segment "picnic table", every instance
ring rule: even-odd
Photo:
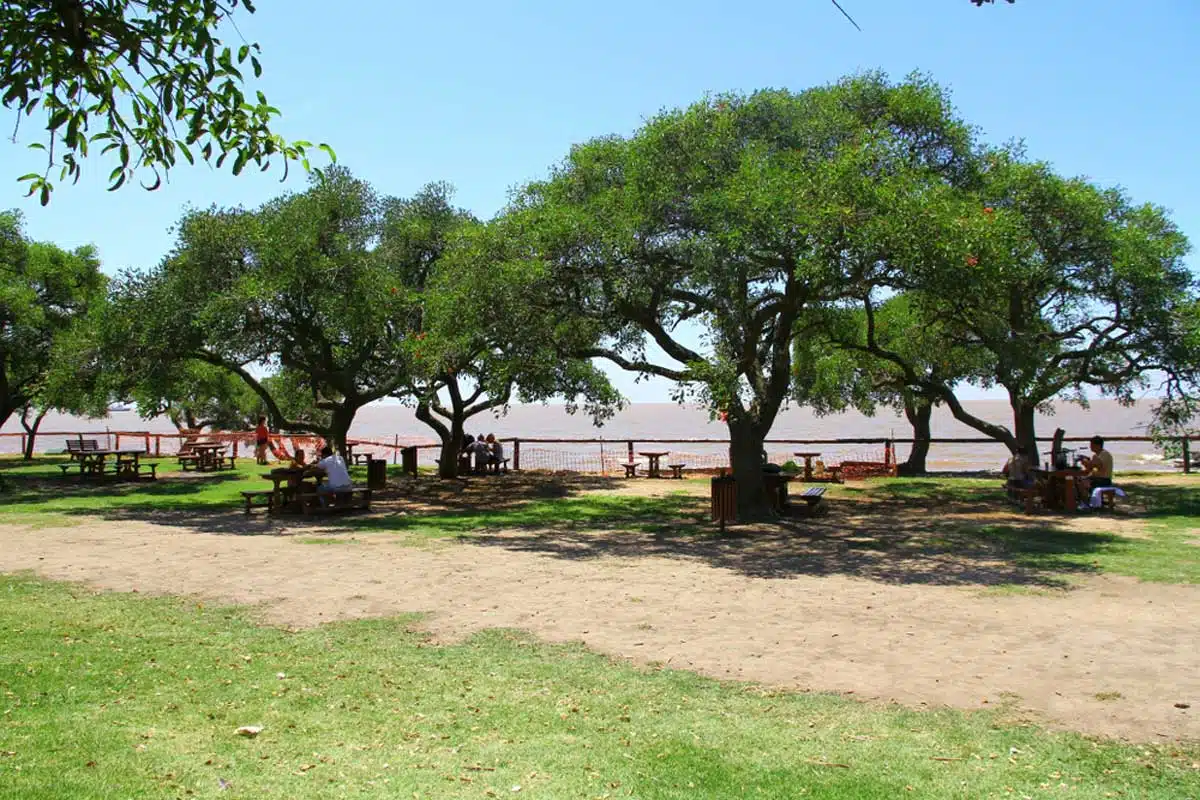
[[[216,442],[192,443],[190,450],[196,457],[196,471],[218,471],[226,459],[224,455],[228,445]]]
[[[144,465],[139,459],[147,453],[143,450],[121,449],[96,449],[79,450],[70,454],[74,464],[59,465],[64,475],[76,467],[81,478],[102,478],[107,473],[123,479],[137,479],[140,475],[143,467],[148,467],[151,480],[156,478],[156,464]],[[113,459],[111,472],[108,468],[110,458]]]
[[[661,477],[660,466],[660,459],[664,456],[668,455],[669,451],[661,452],[641,452],[638,454],[648,459],[647,470],[647,476],[651,478],[657,478]]]
[[[1063,511],[1077,511],[1079,502],[1077,488],[1078,482],[1085,474],[1083,470],[1073,468],[1050,470],[1036,468],[1032,470],[1044,508]]]
[[[821,456],[821,452],[795,452],[793,455],[804,460],[804,481],[812,481],[813,477],[813,460]]]
[[[307,467],[279,467],[262,474],[263,478],[272,482],[272,490],[247,491],[241,492],[246,502],[246,513],[249,514],[254,500],[264,500],[269,511],[290,511],[297,512],[301,510],[298,500],[299,478],[310,477],[319,485],[325,476],[321,473],[307,473]],[[293,480],[297,481],[297,486],[292,485]]]

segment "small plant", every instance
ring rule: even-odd
[[[1119,692],[1115,691],[1110,691],[1106,692],[1101,692],[1094,695],[1095,699],[1099,701],[1110,701],[1122,699],[1123,695]]]
[[[799,472],[800,468],[798,464],[793,460],[789,460],[781,466],[782,471],[787,472]]]

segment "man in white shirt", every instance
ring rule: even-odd
[[[324,474],[327,480],[316,489],[319,495],[328,495],[349,490],[353,485],[344,460],[327,444],[321,451],[321,459],[309,469],[313,472]],[[322,496],[321,501],[322,505],[327,505],[327,499]]]

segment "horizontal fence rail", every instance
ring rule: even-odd
[[[647,461],[644,452],[664,453],[662,464],[683,463],[689,472],[729,468],[728,439],[705,437],[687,438],[501,437],[511,468],[577,472],[623,473],[622,464]],[[95,430],[91,431],[38,431],[36,444],[50,443],[50,451],[60,450],[52,443],[70,438],[92,438],[104,441],[107,447],[140,446],[148,453],[158,456],[174,456],[186,440],[220,441],[230,445],[235,458],[243,445],[247,456],[253,453],[255,431],[217,431],[201,433]],[[825,454],[830,466],[838,463],[883,464],[889,462],[888,449],[918,441],[907,437],[829,437],[823,438],[774,438],[765,440],[768,460],[778,464],[795,459],[793,447],[833,447],[836,451]],[[419,466],[435,466],[442,444],[429,438],[395,435],[348,438],[355,452],[399,462],[400,453],[409,447],[416,453]],[[272,449],[278,458],[288,458],[295,449],[316,450],[324,440],[315,434],[271,434]],[[988,437],[935,437],[925,440],[931,445],[986,445],[994,448],[1003,444]],[[1183,457],[1173,462],[1187,473],[1198,465],[1191,455],[1191,442],[1200,441],[1200,436],[1171,437],[1180,443]],[[1130,435],[1102,436],[1107,443],[1154,443],[1153,437]],[[27,432],[0,433],[0,452],[6,449],[3,442],[17,440],[23,453],[27,442]],[[1063,436],[1063,443],[1088,443],[1092,436]],[[1053,443],[1053,437],[1036,437],[1039,443]]]

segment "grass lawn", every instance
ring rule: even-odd
[[[296,633],[255,625],[238,610],[126,595],[95,595],[73,586],[9,576],[0,580],[0,798],[261,797],[597,797],[682,798],[706,797],[939,798],[1079,797],[1200,798],[1200,751],[1164,746],[1129,747],[1049,732],[1006,718],[1005,712],[918,711],[815,694],[769,692],[664,669],[639,669],[594,655],[580,647],[540,645],[519,634],[496,630],[451,647],[432,644],[402,618],[337,624]],[[263,728],[254,739],[235,734],[246,724]]]

